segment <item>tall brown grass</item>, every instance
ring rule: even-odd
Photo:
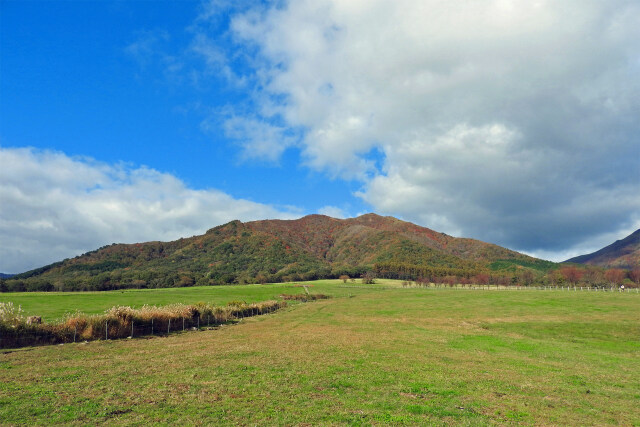
[[[29,324],[20,309],[4,303],[0,303],[0,348],[11,348],[35,345],[53,344],[87,340],[128,338],[136,336],[166,334],[176,331],[223,324],[241,318],[270,313],[287,306],[286,301],[266,301],[248,304],[243,302],[225,306],[215,306],[201,302],[193,305],[175,304],[164,306],[144,306],[138,309],[125,306],[116,306],[99,315],[88,315],[80,313],[69,314],[61,322],[49,323]]]

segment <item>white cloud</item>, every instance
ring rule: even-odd
[[[246,84],[245,78],[236,74],[233,69],[224,51],[215,41],[211,39],[203,32],[196,30],[194,33],[194,37],[188,52],[203,60],[206,65],[204,69],[210,74],[224,78],[228,84],[241,88]],[[202,71],[195,68],[190,71],[192,82],[198,85],[203,76]]]
[[[280,158],[285,149],[295,144],[295,140],[291,135],[287,134],[287,129],[272,124],[265,120],[261,120],[234,115],[225,119],[223,127],[227,137],[235,141],[241,148],[241,155],[243,159],[250,159],[265,160],[269,162],[277,162]]]
[[[150,64],[157,56],[165,56],[159,47],[170,40],[169,32],[162,30],[154,30],[152,31],[138,31],[136,40],[125,47],[124,51],[139,63],[139,65],[144,68]]]
[[[135,35],[135,40],[124,48],[124,53],[138,63],[140,73],[136,76],[142,79],[142,73],[148,72],[156,66],[162,71],[163,79],[169,82],[176,84],[183,80],[185,72],[185,58],[182,54],[170,53],[168,47],[171,41],[171,36],[167,31],[159,29],[145,30],[138,31]]]
[[[470,236],[524,250],[549,253],[587,246],[596,239],[639,225],[634,215],[640,208],[640,95],[640,25],[640,3],[632,0],[597,1],[591,0],[518,2],[503,0],[438,1],[434,0],[355,1],[303,0],[263,6],[234,15],[229,28],[239,50],[255,53],[248,65],[254,69],[255,114],[280,118],[287,127],[306,130],[300,144],[308,166],[346,179],[359,179],[365,184],[359,196],[380,212],[394,214],[453,234]],[[368,157],[374,148],[385,155],[380,169]],[[261,153],[280,153],[276,141]]]
[[[127,243],[154,240],[170,240],[202,233],[209,228],[235,219],[248,220],[271,218],[289,218],[293,215],[270,206],[234,198],[215,189],[201,190],[190,189],[175,176],[144,167],[134,168],[124,165],[111,165],[84,158],[71,158],[60,152],[42,151],[26,148],[0,148],[0,243],[0,272],[20,272],[82,253],[113,242]]]
[[[318,213],[322,215],[325,215],[330,217],[342,219],[350,217],[344,210],[338,207],[328,205],[318,209]]]

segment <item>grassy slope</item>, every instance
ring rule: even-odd
[[[640,421],[640,346],[639,297],[633,294],[523,291],[494,292],[410,289],[367,290],[338,288],[323,281],[313,289],[336,293],[337,298],[294,306],[276,314],[243,320],[239,325],[208,331],[145,340],[98,342],[17,350],[0,355],[0,420],[4,423],[94,423],[281,424],[312,423],[399,424],[438,423],[483,425],[507,423],[573,425],[638,425]],[[246,300],[270,287],[245,287]]]

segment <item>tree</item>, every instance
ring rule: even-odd
[[[564,266],[559,271],[560,273],[570,284],[575,286],[580,280],[583,276],[583,272],[575,266]]]
[[[519,274],[519,283],[522,285],[526,286],[530,286],[533,282],[535,278],[534,274],[531,270],[525,269],[527,270],[522,270]]]
[[[640,267],[637,267],[630,271],[629,271],[628,275],[630,280],[634,282],[635,284],[640,285]]]
[[[347,275],[342,275],[338,278],[344,282],[342,283],[347,283],[348,279],[349,281],[349,276]]]
[[[623,270],[617,269],[609,269],[605,271],[604,275],[607,282],[613,285],[620,285],[623,281],[625,277],[625,274]]]
[[[368,271],[362,275],[362,283],[365,284],[374,284],[375,282],[375,277],[372,271]]]
[[[423,287],[428,287],[430,283],[430,279],[428,278],[423,277],[418,277],[416,280],[417,285]]]
[[[475,275],[472,279],[473,282],[480,285],[486,285],[489,283],[489,279],[490,279],[489,275],[485,273],[480,273]]]
[[[192,286],[196,283],[195,282],[194,278],[190,276],[184,275],[183,277],[182,275],[177,283],[178,288],[179,287],[188,287]]]
[[[549,271],[547,275],[549,282],[550,285],[552,286],[556,286],[559,276],[560,278],[560,273],[556,270],[551,270],[553,271]]]
[[[588,268],[584,273],[583,277],[583,281],[590,286],[593,286],[599,283],[601,283],[602,279],[602,274],[600,270],[595,268]]]

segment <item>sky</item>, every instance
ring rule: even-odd
[[[185,238],[231,220],[290,219],[314,213],[343,218],[370,212],[393,216],[455,236],[476,238],[556,262],[595,250],[640,229],[640,3],[636,0],[589,0],[543,1],[479,0],[115,1],[3,0],[0,5],[0,272],[18,273],[110,244]]]

